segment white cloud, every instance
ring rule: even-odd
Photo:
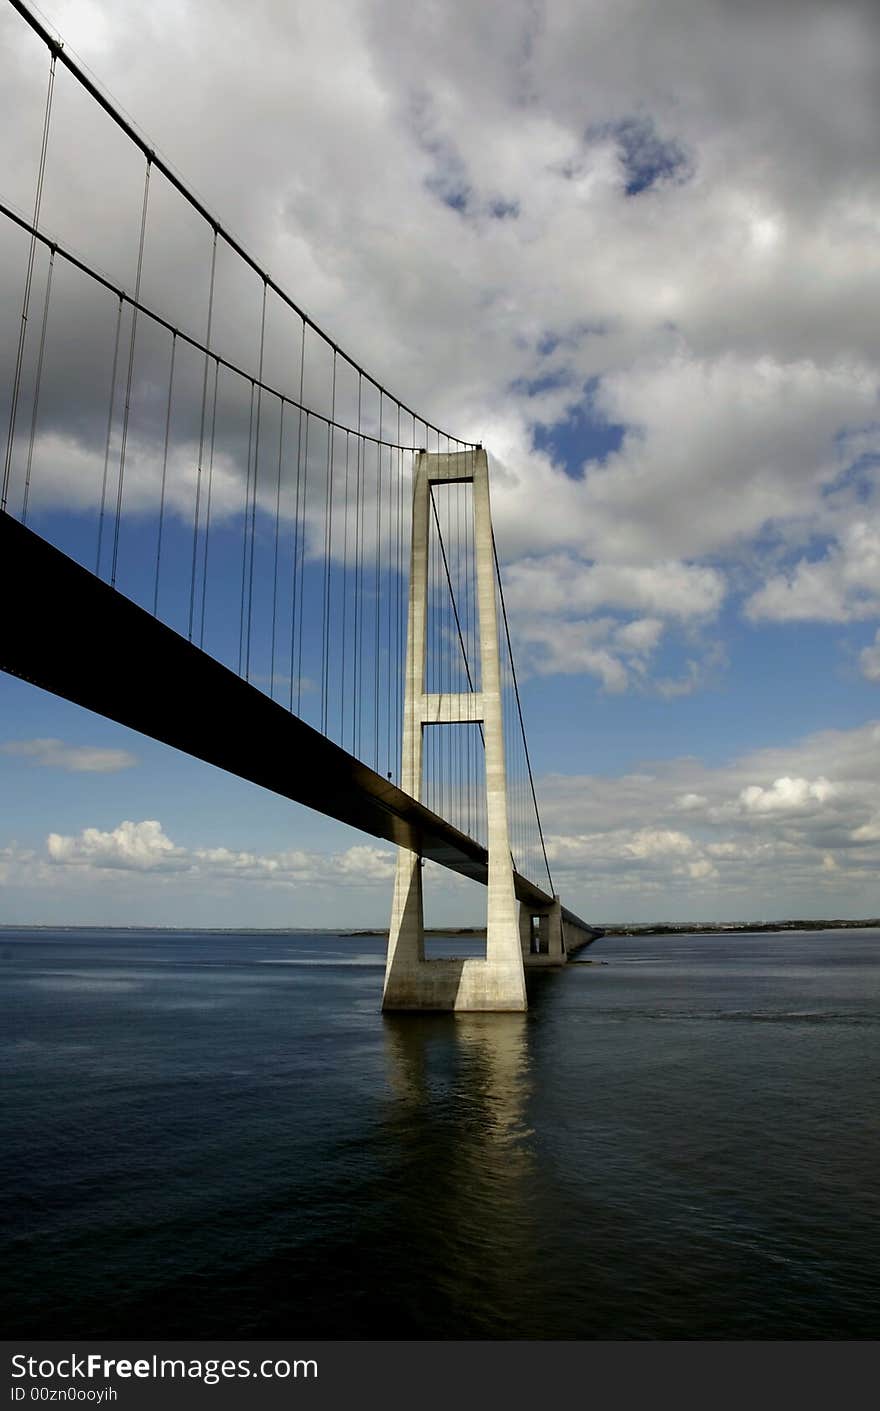
[[[120,101],[222,218],[329,330],[407,400],[493,451],[497,538],[525,599],[515,613],[583,623],[596,611],[666,625],[713,621],[725,596],[746,592],[754,619],[871,617],[880,599],[863,525],[872,525],[879,492],[868,460],[876,450],[879,184],[876,165],[877,5],[804,0],[793,27],[789,0],[748,6],[690,0],[672,6],[578,0],[421,6],[330,0],[304,22],[297,7],[254,4],[244,34],[237,6],[221,0],[209,12],[169,3],[104,4],[61,5],[55,14],[70,44],[102,75],[125,74]],[[113,301],[91,306],[79,279],[57,279],[34,468],[33,503],[94,506],[101,492]],[[130,280],[143,168],[98,122],[93,127],[60,85],[44,200],[45,227],[121,281]],[[31,139],[45,90],[45,67],[16,15],[0,19],[5,66],[0,105],[9,201],[26,210],[32,201]],[[208,239],[163,197],[157,181],[153,211],[165,219],[162,242],[147,239],[143,296],[189,328],[203,329]],[[698,688],[702,667],[670,675],[655,642],[595,635],[581,624],[564,652],[542,648],[541,671],[591,671],[612,691],[656,673],[667,697]],[[140,343],[123,509],[142,515],[158,502],[167,350]],[[201,376],[198,362],[181,354],[167,505],[183,521],[192,517]],[[247,456],[247,397],[226,387],[215,458],[214,513],[238,513]],[[225,271],[214,312],[217,347],[252,367],[256,356],[259,285]],[[564,469],[533,438],[574,412],[620,429],[620,444]],[[266,376],[295,392],[294,337],[272,310]],[[306,372],[309,400],[324,397],[317,357]],[[13,249],[0,295],[20,288]],[[805,544],[831,542],[824,559],[805,557]],[[861,485],[855,494],[847,478],[858,463]]]
[[[633,619],[615,630],[615,640],[623,652],[630,652],[638,656],[649,653],[655,649],[663,635],[664,624],[656,618]]]
[[[727,654],[721,641],[713,640],[708,643],[700,657],[689,657],[685,660],[683,670],[677,677],[657,677],[654,683],[657,692],[663,697],[669,700],[689,695],[713,680],[727,664]]]
[[[702,808],[709,802],[705,796],[697,793],[690,792],[682,795],[675,801],[675,807],[683,811],[689,811]]]
[[[546,612],[532,615],[525,609],[519,613],[515,627],[516,657],[522,679],[530,675],[594,675],[607,693],[618,693],[633,689],[653,689],[666,699],[689,694],[703,685],[727,659],[719,643],[713,642],[703,645],[695,633],[687,639],[690,650],[700,649],[702,655],[686,657],[679,677],[651,677],[655,656],[665,638],[669,637],[668,625],[658,618],[638,618],[622,621],[608,616],[569,620]]]
[[[632,835],[625,845],[627,851],[637,858],[648,858],[671,855],[678,856],[691,853],[694,847],[693,840],[685,834],[675,830],[642,829]]]
[[[32,849],[20,847],[15,841],[0,848],[0,884],[7,886],[14,885],[17,880],[25,878],[32,879],[40,869],[40,860],[36,852]]]
[[[189,862],[185,850],[176,846],[164,833],[160,823],[153,819],[136,823],[126,819],[110,832],[87,826],[79,835],[71,836],[50,833],[47,840],[47,851],[52,862],[67,865],[139,871],[178,871],[189,867]]]
[[[836,790],[827,779],[821,778],[812,782],[802,778],[780,777],[768,789],[757,785],[749,785],[740,792],[739,801],[746,814],[761,814],[792,811],[815,807],[834,797]]]
[[[877,630],[874,643],[863,649],[860,654],[860,661],[862,672],[866,679],[873,681],[880,681],[880,629]]]
[[[814,560],[801,559],[790,573],[775,576],[748,601],[746,611],[753,620],[767,619],[779,621],[806,620],[846,622],[880,615],[880,535],[874,526],[861,519],[844,528],[839,540],[830,547],[822,558]]]
[[[506,576],[506,595],[511,605],[521,612],[538,613],[563,613],[569,616],[579,616],[604,606],[660,616],[684,619],[715,616],[721,604],[725,589],[723,576],[717,570],[673,561],[651,564],[588,564],[568,554],[521,559],[511,566]]]
[[[47,858],[56,866],[91,869],[97,873],[118,871],[187,874],[199,883],[243,881],[295,887],[301,885],[363,886],[389,882],[393,878],[395,855],[392,850],[361,843],[333,855],[295,849],[267,855],[220,846],[190,849],[173,843],[156,819],[137,822],[125,821],[107,832],[89,826],[75,836],[50,833],[47,839]]]
[[[192,854],[192,866],[201,875],[238,880],[272,882],[287,885],[315,883],[369,884],[388,881],[394,876],[394,854],[372,845],[355,845],[345,851],[335,854],[318,854],[298,849],[263,855],[221,847],[195,850]]]
[[[567,905],[589,918],[751,917],[789,915],[874,915],[880,912],[880,813],[880,721],[856,729],[824,731],[790,745],[754,751],[723,764],[709,765],[690,757],[658,761],[626,774],[551,776],[536,780],[552,870]],[[385,916],[395,859],[394,849],[365,842],[329,855],[305,849],[283,849],[270,853],[230,846],[183,847],[154,819],[106,829],[88,828],[75,835],[50,834],[45,853],[11,844],[0,851],[0,876],[8,888],[29,885],[44,894],[120,897],[141,878],[164,891],[176,907],[192,897],[241,898],[242,908],[253,888],[280,897],[298,889],[303,899],[332,894],[341,906],[345,894]],[[479,891],[460,885],[463,920],[480,907]],[[434,884],[445,893],[450,879],[434,868]]]
[[[395,872],[396,853],[370,845],[353,845],[335,860],[335,868],[341,877],[357,882],[387,882],[392,880]]]
[[[692,854],[696,848],[693,839],[678,830],[646,828],[632,830],[618,829],[579,835],[551,834],[548,839],[548,856],[552,862],[568,866],[600,860],[618,862],[648,862],[658,859],[680,858]]]
[[[695,861],[688,864],[688,872],[691,879],[695,881],[700,881],[716,877],[718,874],[717,870],[709,860],[704,858]]]
[[[557,674],[574,675],[588,673],[597,677],[606,691],[613,693],[625,691],[631,683],[631,676],[614,643],[615,623],[608,619],[594,619],[589,621],[567,622],[545,617],[518,623],[517,639],[521,646],[517,657],[522,675],[534,674],[543,675]]]
[[[530,557],[510,565],[506,579],[506,596],[514,618],[517,641],[524,645],[523,674],[588,674],[597,676],[606,692],[618,693],[644,682],[670,623],[702,623],[716,616],[726,591],[722,574],[713,569],[672,561],[656,564],[588,564],[571,554]],[[656,682],[659,690],[668,696],[690,692],[701,681],[702,667],[693,660],[682,679]],[[647,616],[586,616],[602,608]]]
[[[74,772],[110,773],[132,767],[138,763],[137,756],[124,749],[68,745],[56,738],[35,738],[37,739],[7,741],[0,746],[0,752],[25,759],[38,766],[56,768]]]
[[[546,777],[536,781],[552,869],[569,904],[588,916],[652,915],[662,903],[665,916],[688,915],[688,883],[707,889],[701,915],[754,916],[880,913],[880,814],[880,722],[852,730],[820,732],[785,748],[756,750],[725,764],[710,766],[695,758],[666,759],[648,764],[637,773]]]
[[[687,557],[737,549],[769,524],[819,512],[823,490],[841,473],[834,438],[843,426],[872,417],[877,402],[877,369],[867,365],[822,367],[808,359],[788,363],[766,356],[753,360],[728,352],[709,360],[679,346],[658,358],[606,374],[600,385],[599,404],[608,418],[631,426],[620,449],[585,478],[578,522],[570,526],[601,556],[631,560],[655,557],[660,545],[670,556]]]

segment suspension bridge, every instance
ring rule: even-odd
[[[0,669],[381,839],[399,849],[383,1000],[385,1009],[525,1010],[525,970],[532,965],[558,965],[601,933],[564,908],[555,892],[540,820],[491,515],[487,451],[444,431],[395,397],[323,331],[205,206],[62,44],[20,0],[8,0],[26,28],[29,59],[42,76],[27,203],[0,195],[2,268],[21,271],[14,307],[6,298],[2,378],[7,430],[0,507],[0,581],[7,610],[0,633]],[[425,859],[487,886],[486,958],[425,959],[422,872]],[[130,219],[107,222],[75,220],[77,175],[103,161],[132,197]],[[76,122],[90,124],[94,145],[84,153]]]

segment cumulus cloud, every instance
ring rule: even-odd
[[[863,675],[870,681],[880,681],[880,630],[877,631],[873,644],[863,649],[860,654],[860,662]]]
[[[104,831],[88,826],[79,835],[71,836],[50,833],[46,841],[50,861],[65,865],[140,871],[179,871],[187,868],[189,864],[185,850],[177,847],[164,833],[157,820],[144,820],[137,823],[125,820],[112,830]]]
[[[606,832],[577,835],[552,835],[548,849],[550,859],[564,864],[572,861],[583,862],[586,858],[645,862],[657,859],[680,858],[695,852],[694,840],[679,830],[648,828],[635,830],[611,829]]]
[[[70,43],[100,75],[126,75],[118,98],[207,202],[327,329],[400,395],[452,430],[490,446],[498,541],[516,583],[517,617],[530,618],[532,588],[544,622],[530,627],[543,671],[585,671],[617,691],[654,676],[668,697],[698,688],[707,674],[697,651],[676,675],[660,659],[667,649],[686,624],[713,621],[724,599],[743,593],[754,621],[867,619],[880,610],[870,526],[877,512],[877,230],[878,8],[867,0],[809,1],[768,0],[760,6],[693,0],[670,6],[577,0],[424,6],[331,0],[304,20],[300,8],[254,3],[245,32],[230,0],[211,5],[209,25],[197,7],[138,1],[125,6],[60,4],[54,13]],[[100,498],[115,307],[58,268],[31,489],[35,504],[94,508]],[[133,278],[143,167],[67,81],[59,81],[43,208],[45,228],[124,284]],[[155,177],[143,274],[143,299],[199,334],[204,331],[210,239]],[[33,204],[33,140],[45,91],[45,57],[10,10],[0,18],[4,63],[0,102],[8,200],[24,211]],[[136,357],[124,513],[145,516],[159,502],[169,346],[145,330]],[[167,511],[191,522],[198,448],[201,364],[179,349]],[[248,463],[248,388],[222,382],[215,453],[215,511],[220,521],[238,514]],[[253,371],[259,346],[259,281],[220,261],[213,333],[217,349]],[[298,330],[271,307],[263,371],[273,385],[297,393]],[[27,247],[7,231],[0,294],[14,308]],[[326,410],[329,365],[314,346],[305,361],[308,405]],[[572,626],[565,650],[548,646],[553,623]],[[308,471],[321,504],[323,468],[313,450]],[[358,388],[339,381],[339,405],[350,414]],[[24,457],[15,458],[13,502],[20,503]],[[594,615],[613,615],[614,627],[595,629]],[[271,512],[268,477],[258,502]],[[575,418],[585,435],[564,439]]]
[[[109,831],[88,827],[75,835],[49,834],[46,845],[49,862],[58,866],[116,872],[120,871],[186,874],[198,883],[241,881],[294,887],[307,884],[357,886],[387,883],[394,877],[394,851],[366,844],[355,845],[337,854],[323,854],[297,849],[265,854],[219,846],[207,848],[187,848],[173,843],[157,820],[125,821]]]
[[[880,721],[854,729],[822,731],[787,747],[756,750],[724,763],[709,765],[694,757],[661,760],[624,774],[552,775],[537,780],[551,870],[567,905],[593,919],[690,916],[873,915],[880,911],[877,878],[880,874]],[[176,843],[157,820],[126,821],[111,829],[86,828],[74,835],[50,834],[44,854],[12,844],[0,852],[0,875],[8,886],[28,880],[39,887],[88,885],[95,893],[138,875],[188,894],[230,895],[238,886],[312,892],[322,888],[359,897],[364,887],[385,906],[394,870],[395,850],[364,842],[330,855],[299,848],[267,853],[225,845],[186,847]],[[473,892],[461,903],[469,909],[475,904]]]
[[[725,590],[724,578],[718,570],[680,562],[617,564],[589,564],[567,555],[526,558],[511,566],[507,576],[507,598],[513,606],[524,613],[559,612],[575,616],[611,606],[648,614],[684,619],[714,616],[721,605]]]
[[[194,850],[191,856],[192,868],[200,875],[221,878],[268,882],[292,886],[310,883],[372,884],[392,880],[394,873],[394,854],[371,845],[355,845],[342,853],[323,855],[297,849],[268,855],[232,850],[224,847]]]
[[[544,617],[519,622],[516,639],[526,648],[519,656],[523,666],[522,674],[550,675],[555,674],[577,675],[587,673],[598,677],[605,690],[612,693],[625,691],[631,683],[631,667],[640,672],[657,636],[642,647],[620,639],[618,625],[611,619],[598,619],[570,622]]]
[[[791,363],[765,355],[755,361],[727,351],[709,359],[674,345],[665,356],[610,373],[603,379],[600,403],[609,418],[630,425],[621,447],[585,478],[582,513],[589,521],[587,542],[605,555],[632,559],[655,555],[659,543],[672,555],[689,557],[734,550],[771,524],[821,512],[823,489],[835,481],[841,470],[834,438],[843,426],[872,417],[877,401],[877,369],[867,365],[821,367],[808,357]],[[808,402],[811,409],[806,423],[802,411]]]
[[[764,788],[759,785],[749,785],[739,794],[739,803],[746,814],[802,811],[806,808],[812,809],[823,804],[835,794],[835,788],[826,778],[811,782],[802,778],[783,777],[775,780],[769,788]]]
[[[880,842],[880,812],[852,832],[852,841],[857,844]]]
[[[14,885],[16,881],[26,878],[29,880],[38,875],[41,869],[41,861],[35,849],[25,848],[14,842],[0,847],[0,884],[7,886]]]
[[[675,904],[686,907],[690,884],[706,888],[706,914],[773,915],[800,913],[875,914],[880,908],[876,879],[880,872],[880,819],[876,803],[880,787],[880,724],[874,722],[851,731],[824,731],[788,747],[754,751],[724,765],[707,766],[694,757],[660,761],[627,775],[550,776],[538,781],[552,870],[563,879],[564,894],[595,914],[596,897],[612,900],[645,889],[645,896],[665,896],[666,914],[675,915]]]
[[[606,691],[619,692],[645,680],[657,650],[671,624],[704,624],[716,616],[725,595],[723,574],[710,568],[671,561],[654,565],[588,563],[570,554],[523,558],[508,568],[506,595],[514,618],[517,641],[525,644],[524,668],[542,674],[590,674],[598,677]],[[680,684],[657,681],[659,691],[674,695],[694,688],[700,678],[697,663]]]
[[[844,528],[840,538],[818,559],[801,559],[789,573],[775,576],[750,598],[746,606],[747,613],[753,620],[768,619],[779,621],[808,620],[832,622],[844,622],[880,616],[880,534],[872,524],[859,520]]]
[[[650,889],[665,884],[675,886],[707,883],[719,875],[708,848],[696,838],[675,828],[612,829],[602,832],[574,835],[550,835],[547,842],[548,856],[553,871],[565,876],[567,888],[579,879],[583,887],[586,878],[592,878],[594,887],[614,878],[613,885],[627,888],[637,883]]]
[[[112,773],[131,767],[138,763],[137,756],[124,749],[68,745],[56,738],[35,738],[37,739],[7,741],[0,746],[1,752],[27,760],[34,765],[61,769],[72,772]]]
[[[688,863],[688,875],[694,882],[716,877],[718,873],[712,862],[705,858]]]

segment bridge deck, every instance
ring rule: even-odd
[[[0,633],[0,669],[243,778],[371,834],[407,848],[455,872],[485,884],[488,873],[487,850],[434,813],[4,512],[0,514],[0,593],[6,608]],[[540,907],[553,900],[519,873],[514,875],[518,899]],[[594,930],[566,911],[567,919],[587,931]]]

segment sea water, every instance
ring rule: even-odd
[[[870,1338],[880,1337],[880,931],[601,939],[568,968],[532,977],[526,1016],[381,1016],[383,945],[382,937],[297,933],[7,930],[0,932],[3,1236],[0,1259],[5,1336],[619,1339]]]

